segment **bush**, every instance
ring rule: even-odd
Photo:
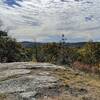
[[[29,51],[24,48],[23,48],[21,44],[16,42],[16,40],[11,38],[6,34],[8,33],[4,31],[0,31],[0,62],[12,62],[25,61],[29,60],[30,57],[29,52]]]

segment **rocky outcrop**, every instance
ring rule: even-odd
[[[10,63],[0,64],[0,100],[100,100],[100,78],[94,75],[92,77],[88,74],[86,74],[77,70],[73,70],[72,68],[59,66],[47,63],[41,63],[23,62],[13,62],[15,63]]]
[[[58,90],[54,88],[60,86],[58,79],[59,81],[59,79],[51,74],[50,69],[52,70],[59,69],[65,69],[62,67],[47,63],[35,63],[19,62],[21,63],[16,62],[14,63],[12,63],[0,64],[0,94],[5,94],[6,96],[4,97],[7,97],[6,100],[12,99],[11,97],[12,97],[11,95],[13,95],[13,97],[14,100],[37,100],[35,99],[39,98],[44,95],[49,95],[48,91],[52,89],[52,92],[56,94],[58,93]],[[53,93],[52,95],[54,95]],[[54,89],[56,90],[53,90]]]

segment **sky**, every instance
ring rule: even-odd
[[[0,0],[0,22],[4,23],[3,24],[2,29],[7,29],[9,33],[10,36],[15,38],[19,41],[34,41],[36,40],[40,42],[59,42],[61,39],[61,35],[64,34],[67,42],[77,42],[88,41],[92,39],[94,41],[100,41],[100,0]]]

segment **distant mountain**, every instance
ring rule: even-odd
[[[81,47],[85,45],[87,43],[85,42],[79,42],[75,43],[66,43],[65,46],[72,47]],[[35,42],[23,41],[24,42],[20,42],[23,46],[27,48],[31,48],[35,46],[36,44]],[[38,46],[47,44],[48,43],[43,43],[37,42],[37,47]]]
[[[66,43],[66,46],[71,47],[82,47],[87,43],[85,42],[78,42],[76,43]]]
[[[24,41],[19,43],[23,44],[21,45],[27,48],[31,48],[37,45],[37,46],[46,44],[47,43],[42,43],[38,42],[36,43],[34,42]]]
[[[35,45],[40,46],[41,45],[45,45],[49,43],[43,43],[39,42],[35,43],[36,42],[23,41],[24,42],[20,42],[23,46],[27,48],[31,48],[35,46]],[[84,46],[87,42],[78,42],[74,43],[65,43],[65,46],[72,47],[78,47],[79,48]],[[94,44],[98,42],[93,42]]]
[[[28,48],[32,48],[35,44],[34,42],[22,41],[24,42],[20,42],[24,47]]]

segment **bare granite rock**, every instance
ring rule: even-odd
[[[9,93],[20,92],[28,90],[28,89],[33,90],[39,88],[47,87],[51,87],[56,84],[57,80],[57,79],[51,76],[43,76],[33,75],[35,76],[30,75],[29,76],[25,76],[17,78],[6,80],[2,82],[0,82],[0,93]]]
[[[43,69],[43,68],[46,69],[48,68],[53,69],[64,69],[64,67],[55,65],[54,64],[46,63],[35,63],[29,62],[31,63],[27,62],[17,62],[13,63],[10,63],[0,64],[0,69],[40,69],[38,68]]]
[[[5,78],[16,75],[28,74],[32,71],[31,70],[25,69],[17,69],[9,70],[10,69],[0,72],[0,79]]]
[[[30,92],[26,92],[20,93],[20,96],[25,99],[32,98],[34,98],[37,93],[36,91],[28,91]]]
[[[71,68],[66,68],[59,66],[47,63],[41,63],[23,62],[16,62],[12,63],[4,63],[0,64],[0,100],[100,100],[100,78],[94,78],[88,75],[86,75],[84,74],[86,73],[75,70],[74,70]]]
[[[63,67],[57,66],[52,64],[46,63],[36,63],[20,62],[16,62],[14,63],[10,63],[0,64],[0,94],[8,94],[8,98],[5,100],[9,100],[10,98],[9,94],[14,95],[12,96],[16,96],[14,97],[18,99],[14,99],[14,98],[11,100],[36,100],[36,98],[41,96],[45,90],[46,89],[52,88],[59,85],[58,78],[52,75],[51,74],[49,71],[45,71],[48,69],[63,69]]]

